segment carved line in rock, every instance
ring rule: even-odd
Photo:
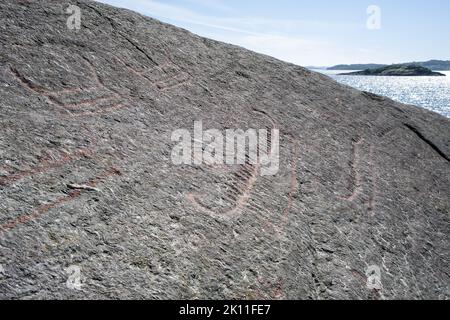
[[[291,212],[294,202],[294,197],[298,190],[298,180],[297,176],[298,172],[299,146],[299,142],[291,135],[289,135],[291,139],[292,149],[292,156],[290,166],[291,166],[290,183],[290,192],[289,190],[287,205],[283,211],[281,217],[279,224],[272,223],[267,220],[266,219],[264,228],[267,233],[267,228],[270,227],[275,233],[277,238],[280,238],[282,233],[286,231],[285,230],[289,220],[289,213]],[[266,281],[259,276],[257,281],[263,286],[263,290],[268,293],[263,293],[262,289],[255,289],[259,299],[268,297],[272,299],[282,299],[285,295],[284,289],[285,285],[284,281],[281,278],[274,283]],[[279,260],[282,260],[281,256]]]
[[[284,284],[282,280],[278,280],[274,283],[267,280],[265,280],[260,276],[258,276],[257,279],[260,286],[262,286],[262,290],[258,288],[256,292],[258,299],[268,299],[266,298],[278,300],[283,298],[284,294]],[[262,291],[264,290],[265,292]]]
[[[287,205],[283,210],[280,217],[280,221],[276,223],[271,222],[266,219],[264,222],[264,230],[267,232],[271,232],[277,235],[278,237],[282,235],[289,221],[289,215],[291,211],[294,204],[294,197],[298,190],[298,176],[297,178],[298,171],[299,149],[299,143],[296,139],[291,136],[292,153],[292,157],[290,161],[290,187],[289,192],[287,196]]]
[[[234,203],[231,208],[230,208],[217,212],[209,206],[205,205],[200,201],[201,195],[196,195],[190,192],[187,196],[188,200],[200,211],[213,215],[219,214],[225,216],[234,216],[240,213],[249,201],[252,191],[257,181],[261,167],[260,164],[254,165],[247,163],[241,167],[237,172],[235,172],[233,178],[228,186],[229,191],[225,198]],[[261,113],[267,116],[267,114],[253,108],[253,112]],[[275,125],[273,120],[270,116],[269,118],[272,124]],[[248,155],[246,155],[247,159],[248,161]]]
[[[32,211],[31,213],[22,215],[19,217],[11,220],[1,225],[0,226],[0,236],[7,232],[10,231],[19,225],[25,224],[44,215],[46,213],[52,209],[56,208],[64,204],[72,201],[80,197],[85,193],[81,190],[76,190],[68,193],[68,195],[60,197],[53,201],[47,204],[39,206]],[[90,187],[94,187],[108,178],[112,176],[118,176],[122,175],[121,171],[114,167],[111,167],[99,175],[89,180],[84,184]]]
[[[264,298],[268,296],[273,299],[280,299],[284,296],[283,283],[281,279],[274,283],[268,281],[264,281],[262,277],[258,277],[258,281],[263,288],[254,290],[258,297],[259,298]],[[240,197],[237,206],[233,210],[223,213],[228,216],[236,214],[245,206],[250,198],[251,192],[251,188],[247,186],[246,192],[245,196]],[[199,210],[207,213],[211,215],[215,215],[218,213],[204,206],[203,206],[198,202],[194,202],[198,199],[193,198],[193,194],[189,194],[188,197],[194,204],[195,207]],[[291,186],[291,190],[289,194],[289,202],[287,206],[283,212],[282,218],[287,218],[288,211],[292,208],[292,198],[296,188]],[[291,176],[291,182],[292,180],[296,181],[296,176]],[[293,167],[292,170],[296,172],[296,168]],[[262,290],[267,291],[264,295]],[[287,219],[282,221],[287,223]],[[279,230],[284,227],[283,225]],[[256,178],[254,182],[256,184]]]
[[[90,116],[108,113],[126,107],[122,102],[122,97],[105,86],[102,80],[100,79],[94,66],[90,60],[84,57],[81,58],[86,62],[91,74],[90,78],[95,81],[95,86],[87,88],[75,88],[65,89],[57,91],[53,91],[35,83],[28,79],[23,75],[14,67],[10,67],[10,71],[14,78],[19,82],[21,86],[30,91],[43,97],[51,104],[64,109],[66,111],[61,113],[69,112],[71,116],[77,117]],[[98,93],[103,91],[107,93],[97,98],[86,99],[74,102],[63,102],[63,95],[78,94],[89,92]],[[106,102],[107,107],[101,107],[100,102]],[[84,111],[87,108],[93,109],[92,110]]]
[[[362,181],[360,169],[361,163],[361,147],[365,139],[359,138],[353,143],[352,152],[352,158],[350,162],[350,178],[349,189],[352,192],[347,196],[342,199],[352,202],[357,198],[362,191]]]
[[[123,65],[133,74],[150,84],[150,85],[163,92],[183,86],[188,86],[192,84],[192,77],[187,73],[181,70],[178,65],[173,62],[169,55],[167,51],[163,49],[166,61],[160,65],[156,64],[156,66],[142,70],[139,70],[129,64],[114,54],[114,58]],[[165,78],[161,78],[154,80],[149,78],[146,74],[154,69],[158,69],[164,73],[168,75],[168,70],[173,69],[177,72],[176,73]]]
[[[97,141],[93,135],[91,135],[90,147],[84,148],[79,148],[70,153],[69,153],[64,150],[61,151],[62,156],[58,159],[50,161],[51,158],[45,150],[42,152],[44,155],[36,166],[32,167],[27,170],[23,170],[11,169],[5,166],[3,168],[7,170],[10,174],[4,177],[0,177],[0,186],[6,186],[23,179],[34,175],[39,174],[45,173],[49,171],[63,166],[73,161],[78,160],[84,157],[89,157],[95,154],[94,148],[97,144]]]
[[[375,164],[373,160],[374,158],[374,146],[370,144],[369,151],[369,167],[371,183],[371,188],[369,193],[368,206],[368,210],[372,217],[375,213],[376,207],[375,195],[376,197],[378,187],[377,176],[377,172]],[[426,144],[441,158],[446,161],[450,162],[450,158],[431,141],[424,136],[418,129],[413,126],[409,124],[402,124],[413,133],[421,140]],[[387,127],[382,129],[376,134],[379,139],[384,139],[393,132],[400,127]]]
[[[374,156],[374,148],[372,144],[370,147],[369,153],[370,157],[369,167],[370,165],[371,185],[372,183],[371,189],[369,194],[368,209],[369,213],[373,216],[375,213],[375,204],[376,206],[375,200],[375,196],[377,191],[377,187],[376,172],[374,161],[373,162]]]
[[[187,194],[187,198],[197,210],[206,213],[210,215],[235,216],[241,213],[243,208],[247,205],[250,199],[252,191],[258,179],[260,170],[261,169],[260,165],[252,165],[248,164],[244,165],[235,173],[233,178],[228,186],[229,191],[225,198],[228,200],[232,200],[234,204],[231,208],[220,211],[215,210],[201,202],[202,195],[198,195],[191,193]],[[293,204],[293,198],[297,189],[297,167],[298,149],[297,142],[293,140],[293,158],[291,162],[291,170],[290,191],[288,197],[288,202],[286,207],[282,213],[282,226],[278,228],[273,227],[278,230],[282,230],[287,223],[288,216]],[[278,129],[278,126],[274,119],[266,112],[253,108],[253,112],[261,114],[268,118],[272,124],[272,128],[267,128],[268,130],[273,129]],[[268,144],[271,153],[272,151],[270,138],[268,136]]]
[[[240,213],[240,212],[245,206],[250,198],[253,188],[257,180],[258,175],[261,166],[257,165],[255,166],[250,166],[253,168],[251,169],[247,166],[243,166],[240,170],[235,173],[235,177],[239,180],[236,182],[232,183],[229,190],[231,190],[228,195],[228,199],[235,202],[233,208],[226,209],[222,211],[218,212],[214,211],[211,207],[205,205],[199,200],[203,196],[190,193],[186,196],[190,201],[197,209],[210,215],[215,215],[219,214],[227,216],[233,216]],[[240,186],[240,180],[245,182],[243,187]]]
[[[32,176],[36,174],[40,174],[62,166],[72,161],[79,159],[83,157],[87,157],[91,155],[93,151],[86,149],[79,149],[74,152],[70,154],[66,153],[60,159],[50,162],[46,159],[41,160],[40,164],[35,167],[28,170],[18,171],[12,174],[5,177],[0,177],[0,185],[5,186],[18,181],[29,176]]]
[[[377,171],[375,165],[373,161],[374,157],[374,147],[372,144],[370,147],[370,163],[369,161],[372,184],[372,188],[369,196],[368,209],[369,213],[373,215],[375,214],[376,204],[375,197],[377,193],[378,185]],[[414,134],[422,141],[430,147],[441,159],[445,161],[450,162],[450,158],[435,144],[430,140],[425,137],[417,128],[412,125],[407,123],[403,123],[403,126]],[[377,135],[380,139],[384,139],[396,130],[401,129],[401,127],[388,127],[378,131]]]
[[[363,147],[365,140],[362,138],[358,138],[353,144],[352,158],[350,164],[350,179],[349,190],[352,192],[347,196],[340,198],[349,202],[355,202],[364,192],[362,168],[362,161],[361,159]],[[375,210],[376,203],[375,202],[375,197],[377,186],[376,176],[377,172],[374,161],[374,146],[370,143],[368,156],[369,186],[367,205],[367,209],[372,216]],[[383,130],[376,135],[382,138],[393,131],[389,128]]]
[[[286,207],[283,212],[282,217],[282,226],[279,228],[282,230],[287,226],[290,212],[293,206],[294,197],[298,190],[298,180],[297,176],[298,172],[298,164],[297,164],[299,157],[299,142],[292,137],[293,155],[291,162],[290,190],[288,196],[288,202]]]

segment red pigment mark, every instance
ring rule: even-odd
[[[121,101],[122,97],[118,94],[107,88],[99,76],[94,66],[90,60],[84,57],[81,58],[86,62],[91,74],[91,78],[95,80],[95,86],[87,89],[78,88],[66,89],[58,91],[51,91],[41,86],[36,84],[19,73],[17,69],[11,67],[10,70],[12,74],[23,87],[46,98],[49,103],[65,109],[68,111],[75,111],[80,108],[90,107],[96,110],[72,114],[70,115],[77,117],[88,116],[107,113],[126,107],[126,105],[116,101]],[[64,94],[73,93],[81,93],[85,91],[94,91],[97,90],[104,90],[110,93],[107,97],[103,97],[91,99],[87,99],[76,103],[62,103],[58,97]],[[112,100],[112,104],[108,107],[97,110],[98,103],[102,102]],[[63,111],[61,114],[65,114]]]
[[[185,85],[189,85],[192,83],[187,75],[182,73],[181,75],[176,75],[167,79],[162,80],[155,83],[156,87],[162,91],[166,91],[172,89]]]
[[[231,167],[229,165],[223,164],[215,164],[205,163],[204,165],[208,167],[212,170],[218,172],[216,171],[225,172],[229,172],[231,171]],[[203,161],[203,159],[199,158],[195,153],[192,157],[194,161],[194,163],[202,163]]]
[[[352,190],[351,194],[346,197],[341,197],[341,199],[351,202],[355,200],[363,191],[362,179],[361,174],[361,147],[364,142],[364,138],[360,138],[353,146],[353,157],[351,163],[351,167],[350,182],[349,189]],[[367,201],[367,208],[369,213],[373,216],[375,209],[375,195],[377,187],[376,174],[376,170],[374,162],[374,149],[373,145],[370,145],[369,150],[369,161],[368,163],[370,175],[370,183],[369,198]]]
[[[258,165],[251,166],[250,176],[246,179],[246,183],[241,193],[237,199],[233,207],[224,211],[220,212],[215,212],[206,206],[200,203],[199,199],[202,195],[196,195],[192,193],[187,194],[187,199],[200,211],[205,212],[211,215],[218,214],[229,216],[233,216],[241,213],[242,210],[247,204],[250,199],[252,191],[258,179],[261,167],[261,164],[256,164]],[[273,118],[267,113],[263,111],[253,108],[252,111],[263,115],[268,118],[272,125],[272,130],[278,129],[277,125]],[[269,151],[269,154],[272,156],[273,150],[272,147]]]
[[[42,205],[36,208],[32,213],[27,215],[23,215],[4,224],[0,226],[0,234],[9,231],[15,227],[20,224],[24,224],[34,219],[35,219],[44,214],[53,208],[63,204],[72,200],[80,196],[82,191],[73,191],[66,196],[60,197],[48,204]]]
[[[238,214],[241,210],[246,204],[250,198],[252,190],[257,180],[258,175],[260,167],[259,165],[252,167],[254,168],[246,184],[242,193],[238,198],[233,208],[229,209],[219,213],[224,215],[231,216]],[[195,207],[199,210],[207,213],[212,215],[218,214],[200,203],[198,199],[201,196],[190,193],[187,196],[187,197]]]
[[[40,217],[52,209],[60,206],[75,199],[80,197],[83,193],[82,191],[78,190],[69,192],[67,196],[62,196],[51,202],[47,204],[38,207],[34,209],[32,213],[24,215],[9,221],[4,224],[0,225],[0,234],[5,233],[15,228],[16,226],[27,223],[31,221]],[[94,187],[98,184],[103,181],[107,178],[111,176],[121,176],[121,171],[115,168],[110,168],[101,174],[87,182],[86,185]]]
[[[263,229],[268,233],[275,233],[279,236],[283,232],[287,225],[289,220],[289,215],[292,209],[295,194],[298,192],[298,180],[297,176],[298,172],[299,146],[298,141],[291,137],[292,141],[293,150],[291,162],[290,177],[290,190],[288,196],[287,207],[283,210],[279,224],[273,223],[268,220],[269,219],[264,219],[264,224]]]
[[[360,138],[357,142],[353,144],[353,150],[351,164],[351,168],[350,181],[349,190],[352,190],[351,194],[347,197],[343,197],[343,199],[350,202],[355,200],[361,192],[362,183],[361,178],[360,170],[358,169],[360,165],[361,160],[360,159],[360,150],[363,143],[364,139]]]
[[[88,99],[75,103],[64,104],[65,107],[69,109],[73,109],[76,110],[80,108],[81,107],[87,106],[91,106],[96,103],[101,102],[106,102],[110,100],[112,98],[109,96],[107,97],[105,97]]]
[[[0,177],[0,185],[4,186],[20,180],[26,177],[31,176],[37,174],[44,173],[51,170],[62,166],[65,164],[77,159],[84,157],[88,157],[94,153],[90,150],[84,149],[80,149],[71,154],[65,154],[62,158],[58,160],[53,162],[49,162],[45,159],[46,160],[41,161],[41,166],[38,166],[29,170],[21,171],[15,173],[5,177]]]
[[[152,86],[156,87],[159,91],[166,91],[185,85],[191,85],[191,79],[190,75],[180,70],[178,66],[171,61],[170,57],[166,54],[166,62],[161,65],[155,67],[166,74],[165,68],[173,67],[176,71],[178,73],[173,76],[164,79],[160,79],[155,81],[149,79],[146,75],[147,72],[153,69],[145,69],[141,71],[137,70],[128,63],[124,61],[120,58],[116,56],[113,57],[127,68],[126,69],[138,77],[147,82]]]
[[[11,172],[13,170],[8,170],[11,174],[5,177],[0,177],[0,185],[5,186],[18,181],[24,178],[38,174],[44,173],[62,166],[72,161],[80,159],[84,157],[87,158],[91,156],[95,153],[93,148],[97,143],[96,139],[92,138],[91,146],[88,148],[82,148],[78,149],[71,153],[64,152],[63,157],[58,160],[50,162],[51,158],[45,150],[44,155],[40,160],[38,165],[28,170],[19,171]]]
[[[289,214],[292,208],[294,196],[298,190],[298,180],[297,182],[298,167],[297,163],[299,156],[299,146],[297,141],[292,141],[293,147],[293,157],[291,160],[291,166],[290,187],[290,191],[288,197],[288,203],[286,208],[284,209],[282,217],[282,224],[281,229],[285,228],[288,222]]]
[[[374,158],[374,148],[371,144],[370,149],[370,161],[369,165],[370,165],[371,180],[372,186],[369,199],[368,209],[369,213],[373,216],[375,213],[375,195],[377,191],[377,181],[374,162],[373,160]]]
[[[166,91],[170,90],[183,86],[188,86],[192,84],[190,80],[183,80],[175,84],[171,85],[166,84],[162,86],[158,86],[161,91]]]
[[[288,203],[286,207],[283,211],[281,220],[280,225],[271,222],[265,218],[263,230],[267,233],[275,233],[276,238],[280,238],[282,234],[285,230],[289,220],[289,215],[291,211],[293,204],[295,194],[298,192],[298,182],[297,178],[298,170],[299,148],[298,142],[291,136],[293,148],[293,153],[291,161],[290,187],[290,191],[288,197]],[[284,294],[283,281],[280,280],[276,285],[265,286],[269,291],[269,297],[276,299],[282,299]],[[257,289],[258,294],[259,293],[260,297],[264,297],[261,290]],[[261,278],[258,278],[259,283],[263,283]]]
[[[290,192],[289,190],[288,201],[286,208],[282,211],[281,226],[276,226],[275,224],[271,223],[266,220],[266,226],[273,228],[274,231],[281,232],[287,224],[289,214],[292,208],[295,194],[298,188],[297,176],[298,170],[298,166],[299,148],[298,143],[292,136],[293,152],[291,163]],[[255,165],[249,177],[242,193],[238,198],[234,207],[223,212],[219,212],[219,214],[226,215],[235,215],[240,212],[250,199],[251,193],[257,181],[260,169],[260,165]],[[280,299],[284,297],[283,283],[281,279],[275,284],[263,281],[262,278],[258,277],[258,281],[262,284],[265,290],[269,292],[269,297],[276,299]],[[198,200],[199,196],[192,193],[187,194],[187,199],[200,211],[205,212],[211,215],[215,215],[218,213],[201,204]],[[253,109],[254,112],[259,113],[269,118],[272,125],[272,129],[278,129],[277,123],[274,120],[269,114],[261,110]],[[257,294],[262,297],[264,296],[260,289],[256,289]],[[269,154],[272,154],[273,150],[271,147]]]
[[[283,284],[281,280],[279,280],[275,283],[272,283],[268,281],[263,279],[262,277],[258,276],[257,281],[258,279],[258,283],[262,286],[262,289],[256,289],[255,291],[258,297],[263,299],[269,297],[270,299],[274,299],[279,300],[283,298],[284,292],[283,288]]]
[[[367,279],[366,278],[362,273],[357,270],[353,269],[350,270],[350,271],[353,275],[356,278],[360,280],[364,283],[366,283]]]
[[[86,111],[81,113],[73,114],[73,116],[77,117],[81,117],[85,116],[94,115],[106,114],[112,112],[112,111],[121,109],[127,107],[127,106],[121,103],[116,103],[107,108],[103,108],[100,110]]]
[[[37,84],[26,78],[18,72],[18,70],[10,66],[10,70],[12,74],[21,85],[30,90],[36,93],[48,96],[51,95],[55,95],[67,93],[77,93],[82,91],[82,88],[65,89],[58,91],[51,91]]]
[[[266,220],[265,226],[271,228],[275,232],[278,239],[285,230],[289,220],[289,215],[292,209],[294,201],[294,197],[298,190],[298,172],[299,146],[299,142],[291,136],[292,152],[291,166],[290,181],[290,190],[288,196],[288,202],[286,207],[283,211],[280,225],[274,224]],[[284,296],[283,282],[281,279],[276,285],[272,287],[270,296],[276,299],[280,299]]]

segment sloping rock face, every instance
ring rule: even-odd
[[[201,38],[188,32],[130,12],[89,1],[71,1],[81,9],[81,30],[68,29],[67,1],[3,0],[0,4],[0,298],[86,298],[159,299],[165,298],[320,299],[445,299],[449,297],[449,184],[450,120],[433,113],[340,85],[326,77],[248,50]],[[204,129],[280,129],[280,170],[275,176],[260,176],[256,166],[176,166],[171,160],[173,130],[185,128],[191,131],[195,121],[202,120]]]

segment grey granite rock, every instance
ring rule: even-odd
[[[2,0],[0,10],[0,298],[41,299],[145,299],[181,298],[306,299],[449,299],[449,191],[450,123],[446,118],[416,107],[403,105],[385,98],[345,87],[320,74],[233,46],[208,40],[132,12],[89,1],[33,0]],[[195,120],[203,120],[204,128],[280,128],[280,172],[274,176],[259,176],[251,166],[218,167],[173,165],[170,157],[172,149],[171,132],[181,128],[192,129]],[[77,4],[82,13],[80,30],[68,30],[66,8]],[[366,283],[378,266],[380,278],[375,289]]]

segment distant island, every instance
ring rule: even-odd
[[[342,65],[338,65],[331,67],[327,68],[327,70],[359,70],[374,69],[388,66],[389,65],[379,64],[340,64]]]
[[[346,73],[338,74],[341,75],[353,75],[374,76],[444,76],[446,75],[438,72],[434,72],[428,68],[416,65],[391,65],[383,67],[374,69],[368,69],[361,71]]]
[[[424,67],[432,70],[439,71],[450,71],[450,61],[438,60],[430,60],[423,62],[413,62],[397,64],[395,65],[411,65]],[[342,64],[331,67],[327,68],[327,70],[357,70],[376,69],[386,67],[390,65],[384,64]]]

